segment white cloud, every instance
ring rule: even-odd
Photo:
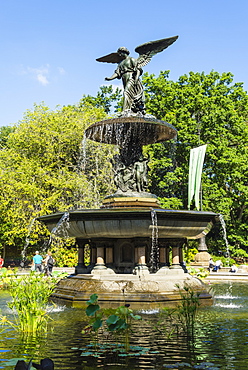
[[[50,67],[48,63],[47,65],[36,68],[30,67],[22,67],[21,74],[30,76],[44,86],[48,85],[50,83],[49,79]]]
[[[21,74],[29,76],[40,84],[44,86],[45,86],[49,85],[52,81],[56,81],[59,74],[61,76],[66,73],[63,67],[57,67],[53,76],[53,74],[51,70],[50,64],[46,64],[36,68],[30,67],[23,67],[22,65]]]
[[[45,85],[49,84],[49,82],[47,78],[44,74],[40,73],[37,73],[36,78],[43,86],[47,86]]]
[[[48,79],[50,66],[47,64],[48,65],[37,68],[32,68],[28,67],[28,71],[33,75],[36,80],[44,86],[48,85],[49,84],[49,80]]]
[[[60,75],[64,75],[66,73],[63,67],[58,67],[58,72],[59,70]]]

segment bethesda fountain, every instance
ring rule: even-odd
[[[53,297],[76,306],[86,302],[92,293],[97,293],[100,302],[107,302],[113,305],[125,302],[141,306],[147,303],[151,306],[176,302],[180,297],[176,286],[189,285],[198,292],[202,303],[211,304],[211,295],[201,281],[187,273],[183,261],[183,248],[188,239],[199,239],[205,236],[218,219],[218,215],[212,212],[206,212],[164,209],[160,207],[157,196],[147,192],[148,158],[143,155],[142,146],[176,138],[177,130],[173,126],[150,115],[146,114],[143,88],[140,78],[142,68],[151,60],[152,56],[162,51],[177,40],[178,36],[141,44],[134,50],[140,54],[137,59],[130,57],[129,52],[124,46],[117,51],[96,60],[101,62],[118,63],[117,68],[108,81],[117,78],[122,78],[124,91],[123,111],[115,117],[97,122],[89,127],[85,133],[87,139],[102,143],[119,146],[119,153],[115,155],[112,162],[116,192],[105,197],[99,209],[78,209],[67,212],[41,216],[40,220],[52,231],[65,217],[68,222],[67,236],[76,238],[78,249],[78,264],[73,275],[59,283]],[[85,265],[85,248],[90,249],[90,265]]]

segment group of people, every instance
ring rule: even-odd
[[[209,271],[213,271],[217,272],[220,268],[221,270],[222,265],[222,261],[221,260],[217,260],[215,263],[212,259],[213,258],[210,258],[209,263]]]
[[[54,257],[53,259],[52,254],[49,250],[44,260],[43,258],[39,253],[37,250],[33,258],[33,266],[35,271],[40,272],[44,272],[47,276],[51,276],[52,274],[53,267],[55,262]]]
[[[217,260],[215,263],[212,259],[213,258],[210,258],[209,263],[209,271],[212,271],[217,272],[220,268],[221,270],[222,265],[222,261],[221,260]],[[233,272],[234,273],[238,271],[238,269],[236,265],[234,263],[230,268],[229,272]]]

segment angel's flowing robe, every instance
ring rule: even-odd
[[[118,78],[122,78],[124,90],[124,99],[123,110],[130,109],[135,112],[144,110],[144,105],[145,101],[144,96],[143,86],[139,78],[136,80],[137,70],[142,74],[142,69],[137,66],[137,60],[133,58],[128,56],[128,57],[121,61],[117,68],[115,72],[117,74]]]

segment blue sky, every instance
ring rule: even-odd
[[[177,81],[178,77],[191,71],[208,73],[212,70],[219,72],[233,72],[235,82],[244,82],[244,88],[248,91],[248,0],[155,0],[151,1],[129,0],[120,2],[111,0],[0,0],[0,43],[2,52],[0,62],[0,77],[2,87],[0,93],[0,126],[16,123],[20,120],[27,109],[32,109],[34,104],[43,102],[53,110],[58,105],[76,104],[84,94],[95,95],[100,85],[104,84],[104,77],[112,74],[115,65],[95,62],[96,58],[117,50],[118,46],[127,46],[133,56],[137,55],[134,51],[135,47],[145,42],[172,36],[179,35],[179,39],[165,51],[155,56],[143,71],[158,75],[161,70],[171,70],[170,79]]]

